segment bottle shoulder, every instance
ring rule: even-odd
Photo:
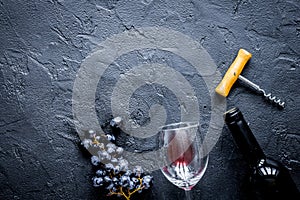
[[[282,174],[284,174],[288,173],[288,171],[286,167],[280,162],[272,158],[267,157],[265,158],[260,159],[254,167],[254,174],[256,174],[260,176],[265,176],[276,177]]]
[[[281,199],[284,197],[288,197],[290,198],[295,196],[299,197],[299,192],[289,173],[288,169],[280,162],[271,158],[262,159],[254,168],[252,175],[250,178],[250,180],[254,185],[256,189],[254,190],[259,193],[267,196],[268,197],[272,196],[276,199]]]

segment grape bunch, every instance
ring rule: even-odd
[[[135,192],[141,193],[145,189],[149,189],[152,184],[152,176],[144,174],[142,169],[140,166],[136,166],[133,170],[121,171],[117,168],[114,168],[112,164],[109,163],[101,166],[96,172],[96,176],[92,178],[94,187],[102,187],[109,191],[108,195],[113,195],[122,196],[129,200],[132,194],[137,193]]]
[[[119,147],[114,144],[115,138],[113,134],[97,135],[94,130],[89,130],[86,138],[82,141],[82,145],[92,153],[91,160],[92,165],[95,167],[95,175],[92,179],[94,187],[103,188],[108,191],[107,196],[116,195],[120,197],[123,196],[126,200],[130,200],[130,198],[135,192],[140,193],[144,190],[148,189],[152,186],[153,182],[153,178],[151,175],[147,175],[143,170],[141,166],[135,166],[131,171],[129,168],[129,164],[127,160],[123,158],[122,154],[124,150],[122,147]],[[120,122],[120,117],[114,119],[110,122],[110,126],[115,130],[117,129]]]

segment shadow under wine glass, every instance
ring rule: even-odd
[[[181,189],[185,190],[186,198],[190,200],[190,192],[194,186],[198,183],[204,174],[206,170],[208,163],[209,157],[205,143],[204,137],[204,133],[200,132],[199,128],[199,124],[196,122],[181,122],[167,125],[160,127],[159,143],[160,149],[158,157],[159,161],[160,169],[164,176],[172,183]]]

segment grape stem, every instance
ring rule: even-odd
[[[131,195],[144,188],[144,186],[142,186],[142,181],[143,179],[139,177],[138,179],[140,182],[140,187],[136,188],[135,190],[131,191],[128,189],[127,194],[123,191],[123,187],[119,187],[119,192],[115,192],[111,190],[110,191],[109,195],[120,195],[125,197],[127,199],[125,200],[130,200]]]
[[[96,133],[95,135],[94,133],[93,138],[92,144],[95,144],[97,147],[99,145],[100,146],[101,143],[96,139]],[[98,147],[102,150],[105,150],[103,147]]]

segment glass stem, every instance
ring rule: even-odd
[[[191,191],[189,190],[185,190],[185,195],[186,199],[185,197],[186,200],[191,200]]]

